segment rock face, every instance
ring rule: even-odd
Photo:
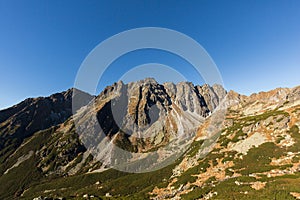
[[[183,82],[176,84],[171,83],[159,84],[154,79],[148,78],[147,79],[126,84],[120,81],[106,88],[95,100],[73,117],[76,123],[77,130],[81,139],[88,149],[95,154],[94,156],[102,160],[106,165],[110,165],[116,161],[127,157],[128,160],[135,160],[134,155],[130,154],[126,155],[128,151],[136,154],[141,153],[150,152],[172,142],[177,142],[187,140],[191,141],[197,130],[200,124],[202,124],[205,118],[209,116],[219,104],[221,100],[225,98],[226,92],[223,88],[217,85],[211,87],[207,85],[201,86],[195,86],[191,83],[187,82]],[[107,148],[110,140],[119,147],[127,152],[118,152],[118,148]],[[165,151],[156,156],[160,157],[169,153]],[[109,140],[102,144],[105,137]],[[116,157],[113,155],[123,155]]]
[[[85,109],[95,108],[92,112],[86,112],[78,117],[78,124],[81,124],[81,130],[87,130],[83,127],[90,127],[95,126],[89,122],[96,120],[80,120],[91,117],[90,114],[95,112],[101,128],[93,131],[94,132],[103,131],[105,135],[111,138],[117,135],[116,139],[121,141],[128,140],[134,148],[134,151],[141,152],[146,151],[168,142],[173,139],[179,134],[188,134],[188,132],[195,132],[197,128],[203,122],[204,118],[210,115],[219,104],[220,101],[225,98],[226,92],[223,88],[217,85],[211,87],[207,85],[201,86],[195,86],[191,83],[187,82],[183,82],[176,84],[171,83],[159,84],[153,79],[150,78],[140,81],[127,84],[120,82],[106,88],[95,100],[94,104]]]

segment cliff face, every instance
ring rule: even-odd
[[[191,83],[183,82],[176,84],[171,83],[159,84],[153,79],[146,79],[140,81],[127,84],[120,82],[114,84],[108,87],[88,106],[80,110],[74,117],[76,124],[77,131],[86,147],[92,151],[96,157],[109,166],[117,164],[115,162],[125,159],[135,161],[140,158],[141,153],[155,151],[161,147],[172,149],[179,147],[179,143],[190,143],[196,132],[199,126],[214,110],[226,96],[226,91],[221,87],[216,85],[212,87],[207,85],[201,86],[195,86]],[[156,159],[160,160],[171,152],[164,149],[151,157],[147,157],[148,160]],[[172,145],[167,147],[165,146],[172,143]],[[189,140],[189,142],[184,142],[184,140]],[[115,148],[115,145],[121,149]],[[111,141],[114,145],[109,144]]]
[[[183,131],[197,128],[201,122],[214,110],[222,99],[224,99],[226,92],[223,88],[216,86],[211,87],[207,85],[202,86],[194,86],[192,83],[182,82],[176,85],[172,83],[159,84],[153,79],[146,79],[141,81],[136,82],[125,85],[121,82],[119,82],[110,87],[106,88],[103,93],[100,94],[95,101],[97,116],[102,127],[106,132],[113,133],[111,130],[120,130],[129,135],[147,134],[149,129],[155,136],[158,132],[163,131],[167,135],[171,137],[175,135],[178,131]],[[107,124],[103,118],[107,117],[107,112],[111,112],[111,117],[113,120],[109,119],[109,121],[114,121],[118,127],[107,127]],[[187,123],[183,122],[187,119]]]
[[[94,97],[77,90],[70,90],[43,98],[28,99],[8,109],[0,111],[0,199],[24,198],[28,199],[39,196],[77,198],[96,196],[103,198],[111,195],[115,198],[160,199],[229,199],[233,198],[239,199],[257,197],[264,199],[274,199],[272,194],[278,194],[279,188],[285,187],[279,192],[285,200],[299,195],[299,164],[300,88],[281,88],[248,96],[240,95],[233,91],[227,92],[219,85],[196,86],[188,82],[159,84],[153,78],[126,84],[119,82],[105,88],[98,96]],[[179,156],[163,168],[153,172],[133,174],[117,171],[108,167],[123,163],[127,168],[122,169],[134,172],[133,167],[138,173],[153,166],[153,160],[163,161],[178,150]],[[226,108],[225,119],[215,114]],[[72,113],[72,100],[75,113]],[[126,166],[129,161],[134,164]],[[292,186],[286,189],[285,185]]]

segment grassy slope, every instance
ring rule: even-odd
[[[106,199],[105,194],[110,193],[117,199],[149,199],[148,192],[152,191],[155,186],[162,187],[166,187],[169,178],[176,163],[157,171],[153,172],[138,174],[133,174],[121,172],[111,169],[101,173],[83,174],[66,177],[45,177],[36,167],[37,159],[34,155],[28,161],[13,169],[6,175],[0,176],[0,199],[8,199],[25,190],[23,198],[28,199],[39,196],[61,196],[78,199],[84,194],[92,194],[101,198]],[[201,188],[194,186],[193,192],[180,196],[184,199],[193,199],[202,197],[210,191],[214,191],[218,194],[212,198],[214,199],[293,199],[289,192],[300,192],[300,173],[273,178],[268,178],[262,175],[259,181],[268,182],[265,188],[257,191],[250,187],[249,182],[258,181],[255,178],[247,176],[251,173],[258,172],[267,172],[275,167],[268,165],[271,161],[270,158],[277,158],[281,155],[289,151],[295,152],[300,151],[300,138],[299,129],[296,125],[290,129],[290,133],[297,143],[288,149],[281,149],[273,143],[265,143],[256,148],[252,148],[243,159],[234,159],[235,166],[234,169],[241,173],[241,177],[227,179],[221,182],[215,182],[213,177],[206,183],[214,183],[214,188],[211,184],[207,184]],[[177,189],[180,185],[195,181],[194,174],[198,174],[204,171],[218,158],[224,158],[232,161],[232,157],[226,156],[222,153],[218,153],[219,149],[215,150],[199,161],[199,165],[190,169],[182,174],[174,185]],[[14,164],[15,160],[26,152],[37,149],[44,143],[53,131],[52,129],[36,134],[32,140],[15,154],[12,160],[8,162],[0,164],[0,169],[6,169]],[[243,125],[256,123],[271,116],[282,115],[286,115],[286,113],[279,111],[273,111],[254,117],[241,118],[231,127],[227,129],[228,134],[235,132],[240,129]],[[234,141],[245,134],[239,131],[232,140],[226,141],[225,137],[221,136],[218,141],[224,146],[227,146],[228,142],[237,142]],[[193,156],[202,145],[203,141],[192,143],[192,145],[188,155]],[[246,183],[237,187],[234,181]],[[236,152],[230,152],[233,156]],[[94,184],[99,181],[101,184]],[[45,194],[44,191],[50,191]],[[284,168],[289,166],[281,166]],[[247,191],[247,195],[243,194]]]

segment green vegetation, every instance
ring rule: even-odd
[[[247,175],[255,172],[257,173],[269,171],[272,169],[276,168],[276,166],[271,166],[270,163],[272,158],[279,158],[285,151],[282,149],[278,147],[273,143],[271,142],[267,142],[257,147],[253,148],[250,149],[247,154],[243,156],[243,159],[238,159],[234,161],[235,164],[234,169],[238,171],[244,175]]]
[[[280,135],[278,135],[275,142],[278,144],[282,141],[285,137],[284,137]]]
[[[292,163],[298,163],[300,160],[300,156],[299,155],[295,155],[292,160]]]
[[[188,183],[188,182],[192,183],[196,181],[197,177],[193,175],[195,175],[200,174],[206,172],[208,167],[212,166],[210,164],[211,161],[213,165],[213,166],[217,165],[217,159],[221,159],[220,160],[224,157],[225,153],[219,153],[217,148],[215,150],[209,153],[206,157],[199,161],[198,160],[198,165],[191,168],[184,172],[178,177],[177,176],[178,180],[172,185],[177,188],[182,184],[184,185]]]
[[[242,131],[242,128],[248,126],[257,124],[266,119],[272,116],[281,116],[277,119],[277,123],[284,119],[284,117],[289,117],[289,114],[286,112],[278,110],[274,110],[272,111],[268,111],[262,114],[254,116],[251,116],[234,119],[235,120],[233,124],[233,125],[221,131],[226,134],[221,135],[218,141],[222,147],[227,147],[230,141],[231,142],[236,143],[248,135]],[[227,138],[228,135],[233,135],[232,139]],[[271,121],[268,125],[268,126],[273,124]],[[276,141],[279,142],[279,140]]]
[[[206,164],[208,163],[203,163],[203,165],[199,165],[191,168],[186,171],[178,177],[177,176],[178,180],[172,185],[176,188],[181,187],[179,186],[184,185],[188,183],[189,182],[191,183],[196,181],[197,177],[196,176],[192,176],[201,173],[201,171],[202,171],[208,167],[210,166]]]
[[[37,152],[25,162],[14,168],[7,174],[0,176],[0,199],[10,199],[23,193],[23,199],[31,199],[38,196],[63,197],[70,199],[81,199],[84,194],[94,195],[100,199],[149,199],[149,194],[155,187],[164,188],[169,184],[173,168],[179,164],[183,157],[177,159],[175,163],[157,171],[145,173],[126,173],[111,169],[98,173],[86,173],[91,169],[98,169],[102,163],[93,161],[93,156],[89,155],[85,160],[81,169],[73,176],[63,176],[59,174],[51,174],[47,172],[56,172],[60,167],[71,161],[74,161],[66,170],[70,170],[83,160],[83,149],[73,128],[69,133],[58,132],[54,127],[43,131],[38,132],[31,137],[25,140],[26,144],[21,147],[12,155],[11,145],[8,149],[2,149],[0,159],[0,171],[3,175],[5,170],[13,166],[17,159],[31,151]],[[201,188],[194,185],[191,192],[181,195],[182,199],[191,199],[202,198],[210,192],[218,192],[212,199],[289,199],[294,199],[289,192],[300,192],[300,174],[269,178],[265,175],[259,175],[260,179],[248,176],[253,173],[267,172],[273,169],[284,169],[289,168],[293,165],[274,166],[270,165],[272,158],[278,158],[290,151],[300,152],[300,138],[299,127],[295,125],[288,131],[296,142],[292,147],[281,148],[270,142],[251,148],[241,160],[235,151],[223,152],[221,148],[217,148],[198,160],[198,165],[191,168],[181,174],[173,185],[177,189],[182,185],[195,182],[197,178],[196,175],[206,172],[209,167],[217,165],[219,161],[225,162],[234,161],[234,167],[224,169],[227,176],[233,176],[233,170],[243,175],[239,177],[226,179],[220,182],[213,176],[208,179]],[[222,130],[227,135],[221,135],[218,142],[225,148],[229,142],[237,142],[248,136],[243,131],[243,127],[257,124],[271,116],[275,116],[275,125],[289,115],[283,111],[273,110],[257,116],[243,117],[235,120],[232,126]],[[185,156],[192,158],[202,149],[215,143],[219,135],[217,134],[209,140],[193,141]],[[122,142],[117,140],[116,144],[123,148],[135,152],[136,148],[131,145],[129,141]],[[251,188],[251,183],[256,181],[268,182],[265,187],[258,191]],[[300,162],[300,155],[293,157],[292,163]],[[49,167],[45,173],[39,170],[38,166]],[[276,140],[277,145],[284,137],[279,135]],[[144,167],[149,166],[146,158],[143,163]],[[106,193],[110,194],[114,197],[105,197]],[[227,139],[228,134],[233,139]],[[39,155],[42,155],[44,159],[40,159]],[[241,184],[237,185],[236,181]]]
[[[267,178],[256,180],[254,177],[244,176],[228,179],[221,182],[214,187],[207,185],[205,185],[201,188],[194,186],[192,191],[187,194],[181,195],[182,199],[195,199],[204,197],[204,195],[210,192],[216,192],[217,195],[213,196],[211,199],[217,200],[221,200],[225,199],[232,200],[236,199],[241,200],[263,199],[268,200],[272,199],[281,200],[289,200],[296,199],[289,193],[296,192],[300,193],[300,174],[298,173],[295,175],[287,175],[279,177],[273,178]],[[254,190],[250,184],[257,181],[267,182],[266,186],[259,190]]]
[[[224,163],[228,161],[233,161],[235,156],[237,153],[236,151],[228,151],[230,152],[226,152],[225,156],[223,158],[222,162]]]
[[[239,141],[248,135],[246,133],[245,134],[241,129],[237,131],[235,135],[231,141],[235,143]]]
[[[288,148],[288,151],[295,152],[299,152],[300,150],[300,136],[299,127],[297,125],[293,125],[290,129],[289,132],[294,140],[295,140],[295,144],[292,146]]]
[[[211,187],[206,186],[199,188],[201,187],[194,186],[192,191],[186,194],[181,195],[181,198],[184,199],[188,200],[191,199],[196,199],[203,198],[205,194],[209,193],[210,190],[211,192]]]
[[[204,140],[200,140],[202,141],[193,141],[193,142],[190,146],[189,151],[188,149],[187,155],[191,157],[195,156],[199,151],[201,149],[202,145],[204,142]]]
[[[157,171],[146,173],[128,173],[122,172],[112,169],[100,173],[82,174],[68,177],[60,178],[56,178],[51,180],[43,181],[39,184],[32,187],[24,193],[24,197],[29,198],[44,195],[42,191],[49,190],[53,191],[49,194],[53,197],[58,196],[63,196],[67,198],[78,196],[80,197],[85,194],[92,194],[98,196],[105,196],[106,193],[109,193],[122,199],[148,199],[149,197],[148,192],[152,191],[155,186],[164,187],[168,184],[166,180],[171,176],[175,163],[169,166],[164,168]],[[94,184],[99,181],[100,185]]]
[[[21,163],[18,167],[11,169],[9,173],[0,176],[0,199],[11,199],[14,195],[18,196],[19,195],[23,192],[23,190],[36,183],[42,178],[42,174],[35,165],[36,161],[37,161],[35,156],[33,156],[26,161],[28,162],[25,162]],[[17,179],[17,183],[16,185],[16,181]]]
[[[289,117],[289,114],[287,112],[279,110],[271,110],[273,111],[268,111],[262,114],[254,116],[245,117],[240,119],[243,123],[244,124],[246,125],[255,124],[260,121],[264,120],[272,116],[282,115],[286,117]]]
[[[119,177],[126,175],[126,173],[111,169],[103,172],[104,173],[84,174],[78,175],[60,178],[56,178],[48,180],[41,181],[39,184],[37,184],[24,193],[25,198],[31,198],[37,196],[44,195],[42,191],[49,190],[54,192],[51,192],[51,196],[62,196],[67,197],[76,196],[76,192],[84,188],[87,188],[91,186],[94,186],[97,181],[100,181],[101,183],[113,180],[118,178]],[[63,189],[63,188],[67,188],[68,190]]]
[[[4,163],[0,164],[1,173],[0,180],[0,199],[7,199],[11,198],[15,195],[19,194],[25,189],[33,185],[38,183],[38,182],[43,176],[42,172],[36,167],[38,160],[38,158],[34,155],[25,162],[21,163],[19,166],[12,169],[7,174],[3,174],[5,169],[12,167],[18,159],[20,157],[24,155],[28,154],[29,151],[34,151],[34,152],[43,146],[49,137],[53,134],[56,129],[57,128],[53,127],[43,131],[38,132],[31,137],[25,140],[26,144],[21,147],[10,156],[12,157]],[[18,179],[17,184],[15,183]]]
[[[287,175],[279,177],[267,179],[268,180],[256,180],[255,178],[251,177],[244,176],[236,178],[226,180],[217,185],[213,190],[219,194],[211,199],[237,199],[241,200],[262,199],[268,200],[272,199],[281,200],[292,200],[296,199],[289,193],[294,192],[300,192],[300,175],[299,173],[295,175]],[[255,190],[250,187],[250,183],[257,181],[267,181],[266,186],[260,190]],[[241,183],[238,187],[235,182],[235,181]]]

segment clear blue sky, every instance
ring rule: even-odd
[[[226,88],[245,94],[280,87],[292,87],[300,84],[300,0],[274,0],[224,1],[202,0],[192,1],[142,1],[138,0],[134,1],[107,1],[91,0],[87,1],[59,0],[30,0],[26,1],[8,0],[0,0],[0,108],[8,107],[28,97],[45,96],[72,87],[77,71],[85,57],[97,44],[111,36],[125,30],[140,27],[155,26],[173,29],[189,35],[201,44],[211,56],[219,68],[223,78]],[[166,65],[173,60],[170,56],[151,51],[143,54],[135,53],[119,61],[119,65],[139,65],[149,62],[161,62]],[[111,72],[111,77],[104,80],[104,84],[110,84],[121,77]]]

